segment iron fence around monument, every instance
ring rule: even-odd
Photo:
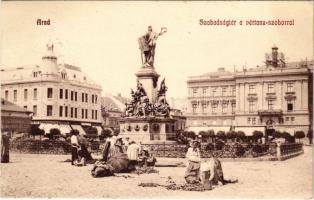
[[[227,143],[223,145],[207,144],[203,143],[201,146],[201,154],[203,158],[209,158],[211,153],[218,158],[241,158],[260,157],[265,156],[274,157],[291,155],[297,153],[303,152],[303,144],[299,143],[284,143],[279,146],[275,143],[263,144],[235,143]],[[42,141],[38,140],[17,140],[15,141],[11,141],[10,146],[10,151],[18,153],[47,154],[71,154],[71,147],[70,143],[66,141],[50,140],[46,140]],[[188,145],[178,144],[161,143],[157,144],[142,144],[142,148],[146,148],[156,157],[181,158],[184,158],[188,149]],[[89,151],[95,154],[100,154],[101,152],[104,141],[91,141],[88,146]],[[280,150],[280,154],[278,154],[278,147]]]

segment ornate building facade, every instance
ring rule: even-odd
[[[312,128],[312,76],[313,62],[301,62],[285,63],[283,54],[278,52],[278,47],[273,47],[271,53],[266,56],[266,65],[234,72],[225,71],[223,68],[219,68],[217,72],[209,73],[201,76],[189,77],[187,82],[188,88],[188,102],[187,125],[191,127],[215,127],[219,126],[223,129],[229,127],[238,130],[242,130],[250,135],[255,130],[262,130],[263,132],[276,130],[288,132],[293,135],[295,131],[301,130],[305,132]]]
[[[33,112],[32,124],[36,124],[47,133],[53,128],[59,128],[62,134],[68,133],[71,129],[75,129],[79,130],[80,134],[86,134],[84,127],[88,127],[93,126],[100,130],[101,120],[101,87],[95,83],[84,74],[79,67],[66,64],[58,64],[56,55],[55,57],[53,44],[48,44],[46,53],[42,58],[41,64],[28,67],[19,67],[11,68],[5,67],[1,68],[1,94],[4,99],[12,102],[24,108]]]

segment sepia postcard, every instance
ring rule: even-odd
[[[0,198],[114,198],[123,199],[136,198],[181,199],[210,198],[281,199],[286,198],[309,199],[313,197],[313,1],[16,1],[1,1],[0,21],[1,144],[0,185]]]

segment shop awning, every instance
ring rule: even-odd
[[[277,129],[278,131],[283,132],[288,132],[291,136],[295,136],[294,135],[297,130],[294,128],[292,128],[288,127],[290,128],[284,127]]]
[[[99,126],[92,126],[95,127],[97,129],[97,133],[99,136],[102,132],[102,128]]]
[[[244,132],[246,136],[252,136],[254,131],[260,131],[264,134],[262,135],[265,135],[265,127],[235,127],[235,131],[237,132],[238,131],[242,131]]]
[[[54,128],[59,129],[60,131],[60,126],[57,124],[51,124],[45,123],[41,123],[39,127],[40,129],[44,130],[45,134],[51,133],[50,132],[50,130]]]
[[[78,133],[81,135],[86,135],[86,133],[82,127],[81,125],[71,125],[71,126],[73,130],[75,129],[80,132]]]
[[[63,125],[60,125],[60,131],[62,135],[66,135],[66,134],[71,132],[71,130],[72,130],[70,126],[65,124],[61,124]]]
[[[207,130],[214,130],[215,135],[220,131],[224,131],[226,133],[231,130],[229,129],[232,127],[228,126],[220,126],[222,127],[215,126],[211,126],[213,127],[208,127],[209,129]]]
[[[192,131],[196,133],[197,134],[199,134],[200,131],[205,131],[214,130],[215,135],[216,134],[220,131],[224,131],[225,133],[229,131],[231,127],[229,126],[201,126],[197,127],[188,127],[187,131],[188,129],[188,131]]]

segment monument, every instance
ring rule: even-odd
[[[120,121],[120,134],[124,137],[128,137],[132,140],[139,142],[146,143],[170,142],[175,136],[174,130],[175,126],[175,120],[171,118],[169,105],[166,99],[166,93],[167,89],[164,78],[158,85],[159,74],[155,71],[154,62],[156,43],[158,37],[167,32],[167,28],[163,27],[159,33],[154,32],[150,25],[147,33],[138,39],[142,63],[140,70],[136,73],[137,79],[137,87],[135,91],[131,90],[132,101],[126,104],[126,109],[123,117]]]

